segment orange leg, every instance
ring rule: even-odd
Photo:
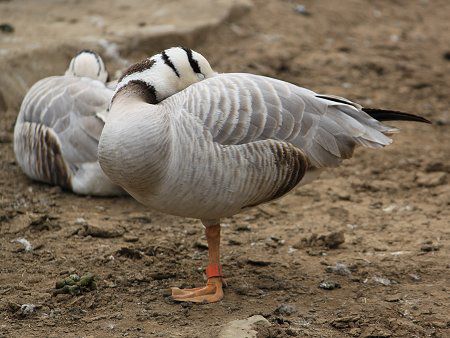
[[[205,231],[208,245],[209,263],[206,270],[208,279],[206,286],[192,289],[186,289],[172,288],[172,296],[174,300],[178,301],[202,303],[211,303],[220,301],[223,297],[223,289],[222,291],[223,282],[222,269],[220,263],[220,224],[212,225],[206,226]]]

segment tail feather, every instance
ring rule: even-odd
[[[362,110],[375,119],[379,121],[393,121],[397,120],[412,121],[425,123],[432,124],[429,120],[420,116],[408,113],[397,111],[392,110],[388,110],[369,108],[363,108]]]

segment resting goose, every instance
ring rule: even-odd
[[[137,200],[147,206],[169,214],[200,219],[204,225],[209,249],[209,263],[206,270],[208,279],[206,287],[191,289],[172,288],[172,297],[178,301],[203,302],[216,302],[223,298],[223,278],[219,252],[221,218],[232,216],[250,207],[271,201],[284,195],[294,188],[311,180],[324,168],[337,166],[343,160],[351,157],[355,147],[380,148],[391,143],[390,135],[397,129],[381,124],[380,120],[405,120],[429,122],[423,118],[405,113],[364,108],[344,98],[322,95],[286,82],[267,77],[249,74],[216,74],[202,55],[191,50],[178,47],[169,49],[157,55],[131,66],[119,80],[99,143],[99,162],[107,176],[115,183],[121,186]]]
[[[77,54],[72,60],[64,76],[54,76],[43,79],[33,85],[24,98],[16,123],[14,133],[14,149],[17,162],[26,175],[35,180],[63,187],[78,194],[93,195],[112,195],[123,194],[123,189],[113,184],[103,173],[98,163],[97,156],[98,141],[104,124],[104,116],[114,91],[115,84],[105,84],[108,76],[104,63],[98,54],[92,51],[84,50]]]

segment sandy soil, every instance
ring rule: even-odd
[[[260,337],[450,337],[449,299],[450,189],[450,118],[448,92],[450,81],[448,30],[450,3],[446,1],[355,1],[303,1],[307,15],[295,12],[296,2],[256,0],[249,14],[194,42],[191,47],[203,53],[218,71],[241,71],[273,76],[325,93],[344,96],[369,106],[384,107],[418,113],[436,122],[432,126],[409,123],[392,123],[403,129],[391,147],[380,151],[360,150],[340,168],[328,171],[317,181],[292,193],[283,199],[224,220],[222,249],[224,268],[229,285],[222,303],[206,305],[176,304],[169,299],[167,288],[203,284],[202,268],[206,263],[205,239],[199,221],[174,217],[146,209],[130,198],[111,199],[78,197],[54,187],[32,182],[23,175],[14,160],[11,141],[17,106],[2,114],[0,149],[0,337],[44,336],[215,337],[221,324],[260,313],[272,323],[271,327],[260,332]],[[96,275],[96,290],[86,290],[80,295],[54,294],[55,283],[73,273],[89,273]],[[17,238],[26,238],[35,248],[30,252],[25,252]],[[345,237],[344,244],[326,236],[340,231]],[[332,290],[320,289],[322,281],[341,286]],[[22,304],[35,304],[35,310],[28,314]],[[127,51],[134,61],[145,55]],[[117,15],[112,6],[110,16]]]

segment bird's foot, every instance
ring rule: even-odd
[[[190,289],[180,289],[176,287],[172,288],[172,298],[176,301],[184,302],[207,303],[212,303],[220,301],[223,297],[223,281],[221,277],[215,277],[209,278],[205,287],[202,287]]]

